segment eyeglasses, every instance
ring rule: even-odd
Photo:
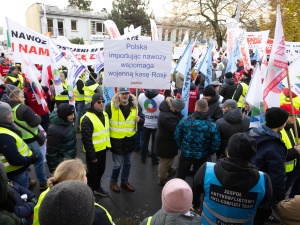
[[[126,95],[130,93],[128,92],[124,93],[119,93],[122,95]]]
[[[96,102],[99,104],[104,103],[105,103],[105,100],[100,100]]]

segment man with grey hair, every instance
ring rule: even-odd
[[[212,154],[219,150],[220,140],[220,135],[217,127],[215,123],[209,118],[208,111],[208,105],[207,100],[201,99],[196,102],[196,111],[191,115],[182,119],[177,126],[174,134],[174,138],[178,146],[181,151],[179,162],[178,173],[177,177],[184,180],[189,173],[191,165],[193,165],[196,172],[202,164],[206,162],[208,157]]]
[[[250,124],[250,120],[248,116],[242,114],[242,110],[237,107],[237,103],[236,101],[232,99],[228,99],[222,104],[220,106],[222,109],[224,116],[216,121],[216,125],[217,125],[220,132],[221,140],[220,151],[217,152],[217,155],[218,159],[222,157],[222,158],[225,157],[225,150],[227,146],[229,138],[234,134],[237,133],[243,132],[247,129],[248,129]]]

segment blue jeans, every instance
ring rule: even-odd
[[[143,126],[139,126],[135,136],[136,144],[136,149],[141,149],[141,146],[143,142]]]
[[[34,165],[36,175],[38,180],[41,186],[47,183],[47,177],[45,172],[44,163],[44,159],[39,145],[37,141],[35,141],[28,144],[28,145],[32,152],[32,153],[36,155],[38,159]]]
[[[80,123],[80,119],[84,114],[86,112],[85,107],[85,102],[83,101],[81,102],[76,102],[75,104],[77,115],[75,119],[76,127],[79,127]]]
[[[144,159],[145,159],[147,155],[149,142],[150,140],[150,135],[151,137],[151,154],[152,162],[157,162],[158,160],[158,159],[154,152],[155,137],[157,129],[148,128],[144,127],[143,130],[143,138],[141,154],[141,158]]]
[[[130,153],[124,153],[121,155],[117,155],[113,153],[112,154],[112,158],[114,162],[111,178],[111,182],[113,182],[117,183],[118,181],[118,179],[121,168],[122,166],[121,181],[123,183],[127,183],[128,181],[131,165],[132,152],[128,152]]]
[[[27,189],[29,188],[29,177],[27,172],[26,170],[20,174],[17,175],[12,177],[8,176],[9,178],[10,179],[18,184],[23,187]]]

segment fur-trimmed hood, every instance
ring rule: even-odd
[[[118,98],[118,93],[116,93],[112,98],[112,104],[113,104],[115,109],[119,109],[120,101],[119,96]],[[136,101],[136,97],[132,94],[130,94],[129,101],[129,103],[131,107],[136,108],[137,106]]]

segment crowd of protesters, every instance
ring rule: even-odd
[[[112,168],[109,187],[116,195],[124,191],[135,192],[136,187],[132,185],[130,174],[133,151],[140,155],[140,163],[145,164],[149,153],[153,167],[157,165],[157,184],[162,186],[162,207],[153,215],[149,215],[140,223],[144,225],[181,224],[262,224],[269,220],[285,224],[300,224],[300,219],[296,216],[299,207],[300,181],[299,163],[300,146],[296,137],[300,130],[299,121],[292,112],[300,114],[299,106],[292,107],[286,87],[282,90],[280,106],[267,109],[265,114],[266,122],[256,127],[250,127],[251,115],[251,106],[244,100],[253,74],[253,69],[244,70],[241,60],[237,62],[238,71],[225,73],[227,59],[225,54],[213,62],[213,71],[220,71],[220,78],[214,72],[212,83],[204,87],[203,73],[192,78],[187,116],[183,117],[181,113],[186,104],[181,96],[183,77],[178,71],[174,76],[175,91],[150,89],[140,90],[137,96],[125,87],[118,87],[110,103],[104,100],[100,75],[91,71],[88,81],[82,74],[76,83],[75,94],[75,106],[68,103],[67,74],[67,67],[60,70],[63,92],[54,94],[54,89],[43,87],[44,99],[49,105],[49,112],[38,102],[33,89],[21,72],[21,65],[7,66],[5,59],[0,58],[1,85],[0,92],[0,224],[42,224],[86,224],[103,225],[114,224],[112,215],[102,206],[95,202],[95,195],[106,197],[110,193],[103,188],[102,177],[106,169],[107,151],[112,153]],[[38,198],[29,189],[38,183],[29,177],[28,168],[33,163],[41,194]],[[83,149],[77,149],[76,132],[81,134]],[[78,150],[86,153],[85,163],[76,157]],[[192,170],[195,174],[191,186],[185,180]],[[52,176],[48,179],[45,173],[47,166]],[[293,100],[297,103],[298,97],[293,94]]]

